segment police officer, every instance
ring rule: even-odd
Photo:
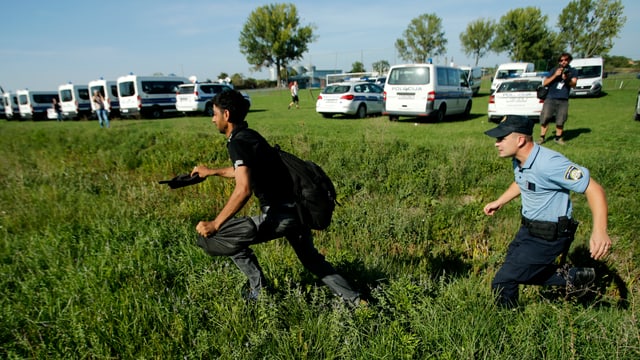
[[[492,282],[492,288],[497,297],[498,304],[511,308],[517,304],[519,284],[567,286],[570,291],[584,292],[589,284],[595,279],[594,268],[572,268],[567,272],[561,271],[555,261],[559,256],[567,252],[573,240],[577,224],[572,218],[572,203],[570,199],[570,191],[585,194],[592,214],[593,226],[590,242],[590,253],[592,258],[597,260],[602,258],[608,253],[611,243],[607,230],[607,203],[604,190],[595,180],[590,177],[588,169],[573,163],[559,153],[540,146],[532,141],[533,123],[528,117],[509,115],[496,127],[484,133],[496,139],[495,145],[501,158],[512,158],[515,180],[498,199],[487,204],[483,210],[485,214],[491,216],[510,201],[520,196],[522,205],[521,213],[522,225],[508,248],[505,261]]]
[[[545,141],[545,138],[549,122],[555,118],[556,130],[554,141],[560,145],[564,145],[563,134],[564,125],[568,117],[570,89],[577,85],[577,71],[569,66],[572,59],[571,55],[567,53],[562,53],[558,59],[558,65],[551,70],[549,76],[544,79],[543,83],[549,90],[544,102],[540,118],[541,127],[540,138],[537,143],[542,145]]]
[[[227,137],[227,149],[233,166],[213,169],[201,165],[194,167],[191,176],[197,175],[201,177],[218,176],[235,179],[235,187],[226,204],[212,221],[199,221],[196,228],[201,237],[197,243],[213,256],[229,256],[248,279],[249,286],[245,294],[246,299],[256,300],[266,284],[266,279],[255,255],[250,246],[285,236],[304,266],[323,281],[334,293],[353,305],[361,304],[360,296],[334,268],[314,246],[310,229],[299,221],[296,209],[291,178],[275,149],[257,132],[249,128],[245,118],[248,111],[248,104],[241,93],[234,90],[222,92],[213,98],[213,116],[212,121],[220,133]],[[241,210],[253,194],[259,199],[262,214],[249,218],[235,218],[236,214]],[[231,226],[231,236],[223,234],[228,227]]]

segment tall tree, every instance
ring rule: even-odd
[[[434,57],[445,53],[447,41],[445,34],[442,29],[442,20],[434,14],[423,14],[412,20],[407,28],[403,33],[404,38],[396,40],[395,46],[398,51],[401,58],[406,61],[421,63],[425,63],[429,57]]]
[[[390,69],[390,65],[388,61],[386,60],[381,60],[374,62],[372,65],[372,69],[379,74],[386,74],[389,69]]]
[[[564,8],[558,17],[558,27],[560,31],[561,40],[566,43],[575,57],[591,57],[595,55],[606,55],[613,46],[613,38],[617,37],[627,18],[623,14],[623,6],[620,0],[611,1],[609,0],[573,0]]]
[[[478,19],[468,24],[465,32],[461,33],[459,37],[461,42],[462,48],[466,55],[472,55],[475,60],[475,65],[477,66],[480,58],[484,57],[491,48],[491,42],[493,41],[495,34],[495,22],[492,20]]]
[[[284,69],[292,61],[300,60],[308,50],[308,46],[315,38],[312,25],[302,26],[299,19],[297,9],[294,4],[270,4],[258,8],[251,13],[243,27],[239,40],[241,53],[245,55],[249,64],[253,65],[256,70],[274,66],[277,70],[277,84],[281,83],[280,69]]]
[[[352,64],[352,67],[350,71],[352,73],[365,72],[366,70],[363,63],[359,61],[357,61]]]
[[[530,61],[538,59],[545,59],[550,47],[555,47],[556,37],[554,33],[547,28],[547,16],[542,14],[539,8],[533,7],[512,9],[501,17],[496,27],[496,33],[495,38],[492,44],[492,50],[499,52],[507,52],[513,61]]]

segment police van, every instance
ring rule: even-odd
[[[21,120],[22,119],[42,120],[47,118],[47,110],[53,106],[53,99],[59,99],[58,91],[36,91],[25,89],[15,91],[18,101],[18,108]]]
[[[605,78],[603,59],[600,57],[595,57],[593,58],[578,58],[571,61],[570,66],[577,71],[577,83],[575,87],[570,89],[570,96],[592,96],[596,97],[601,95],[602,91],[603,78]]]
[[[70,119],[89,118],[91,114],[91,98],[89,94],[88,86],[84,85],[78,85],[71,83],[59,85],[58,90],[62,115],[65,118]]]
[[[480,89],[482,77],[482,67],[459,66],[463,71],[467,77],[467,80],[472,91],[473,96],[478,95]]]
[[[422,117],[431,116],[438,121],[442,121],[446,115],[462,114],[468,117],[472,106],[472,91],[469,86],[466,76],[460,68],[433,64],[406,64],[392,66],[389,71],[384,88],[384,108],[383,115],[387,115],[391,121],[398,120],[400,116]]]
[[[176,95],[179,85],[184,84],[189,82],[187,78],[174,76],[147,76],[128,75],[117,78],[118,96],[121,116],[126,117],[134,117],[138,118],[142,117],[159,118],[163,116],[167,113],[176,113]]]
[[[493,78],[492,77],[491,90],[490,90],[492,94],[500,85],[504,80],[519,77],[526,73],[531,73],[535,71],[535,67],[533,63],[525,62],[518,62],[514,63],[506,63],[499,65]]]
[[[94,80],[88,83],[89,93],[92,98],[94,94],[97,90],[105,99],[105,106],[106,110],[110,112],[110,117],[118,117],[120,113],[120,109],[118,95],[117,85],[116,81],[109,81],[102,79]],[[97,106],[92,100],[91,105],[91,111],[95,113]]]

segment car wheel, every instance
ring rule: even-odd
[[[469,117],[471,111],[472,105],[472,101],[470,100],[468,101],[463,114],[465,118],[466,117]]]
[[[441,122],[443,121],[446,114],[446,104],[443,103],[437,111],[435,112],[434,117],[436,121],[437,122]]]
[[[207,103],[205,106],[204,113],[204,115],[208,117],[212,117],[213,115],[213,107],[211,103]]]
[[[399,121],[399,116],[389,116],[389,121]]]
[[[151,113],[150,114],[153,119],[157,119],[161,118],[163,113],[162,109],[158,107],[154,107],[151,111]]]
[[[321,115],[325,118],[332,118],[333,114],[329,113],[321,113]]]
[[[367,113],[366,107],[364,104],[360,104],[358,108],[356,113],[356,117],[361,119],[366,117]]]

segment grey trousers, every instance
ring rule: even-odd
[[[281,206],[279,207],[263,207],[261,215],[245,219],[255,224],[255,231],[236,231],[237,236],[215,235],[208,238],[200,238],[198,244],[202,247],[212,256],[229,256],[240,270],[248,278],[251,289],[259,291],[266,285],[266,280],[257,258],[250,246],[282,237],[286,238],[291,245],[303,266],[311,272],[330,288],[332,292],[347,301],[356,302],[361,295],[352,288],[346,279],[337,273],[335,269],[314,246],[311,231],[308,227],[299,223],[296,208],[292,206]],[[246,223],[242,230],[250,228]]]

